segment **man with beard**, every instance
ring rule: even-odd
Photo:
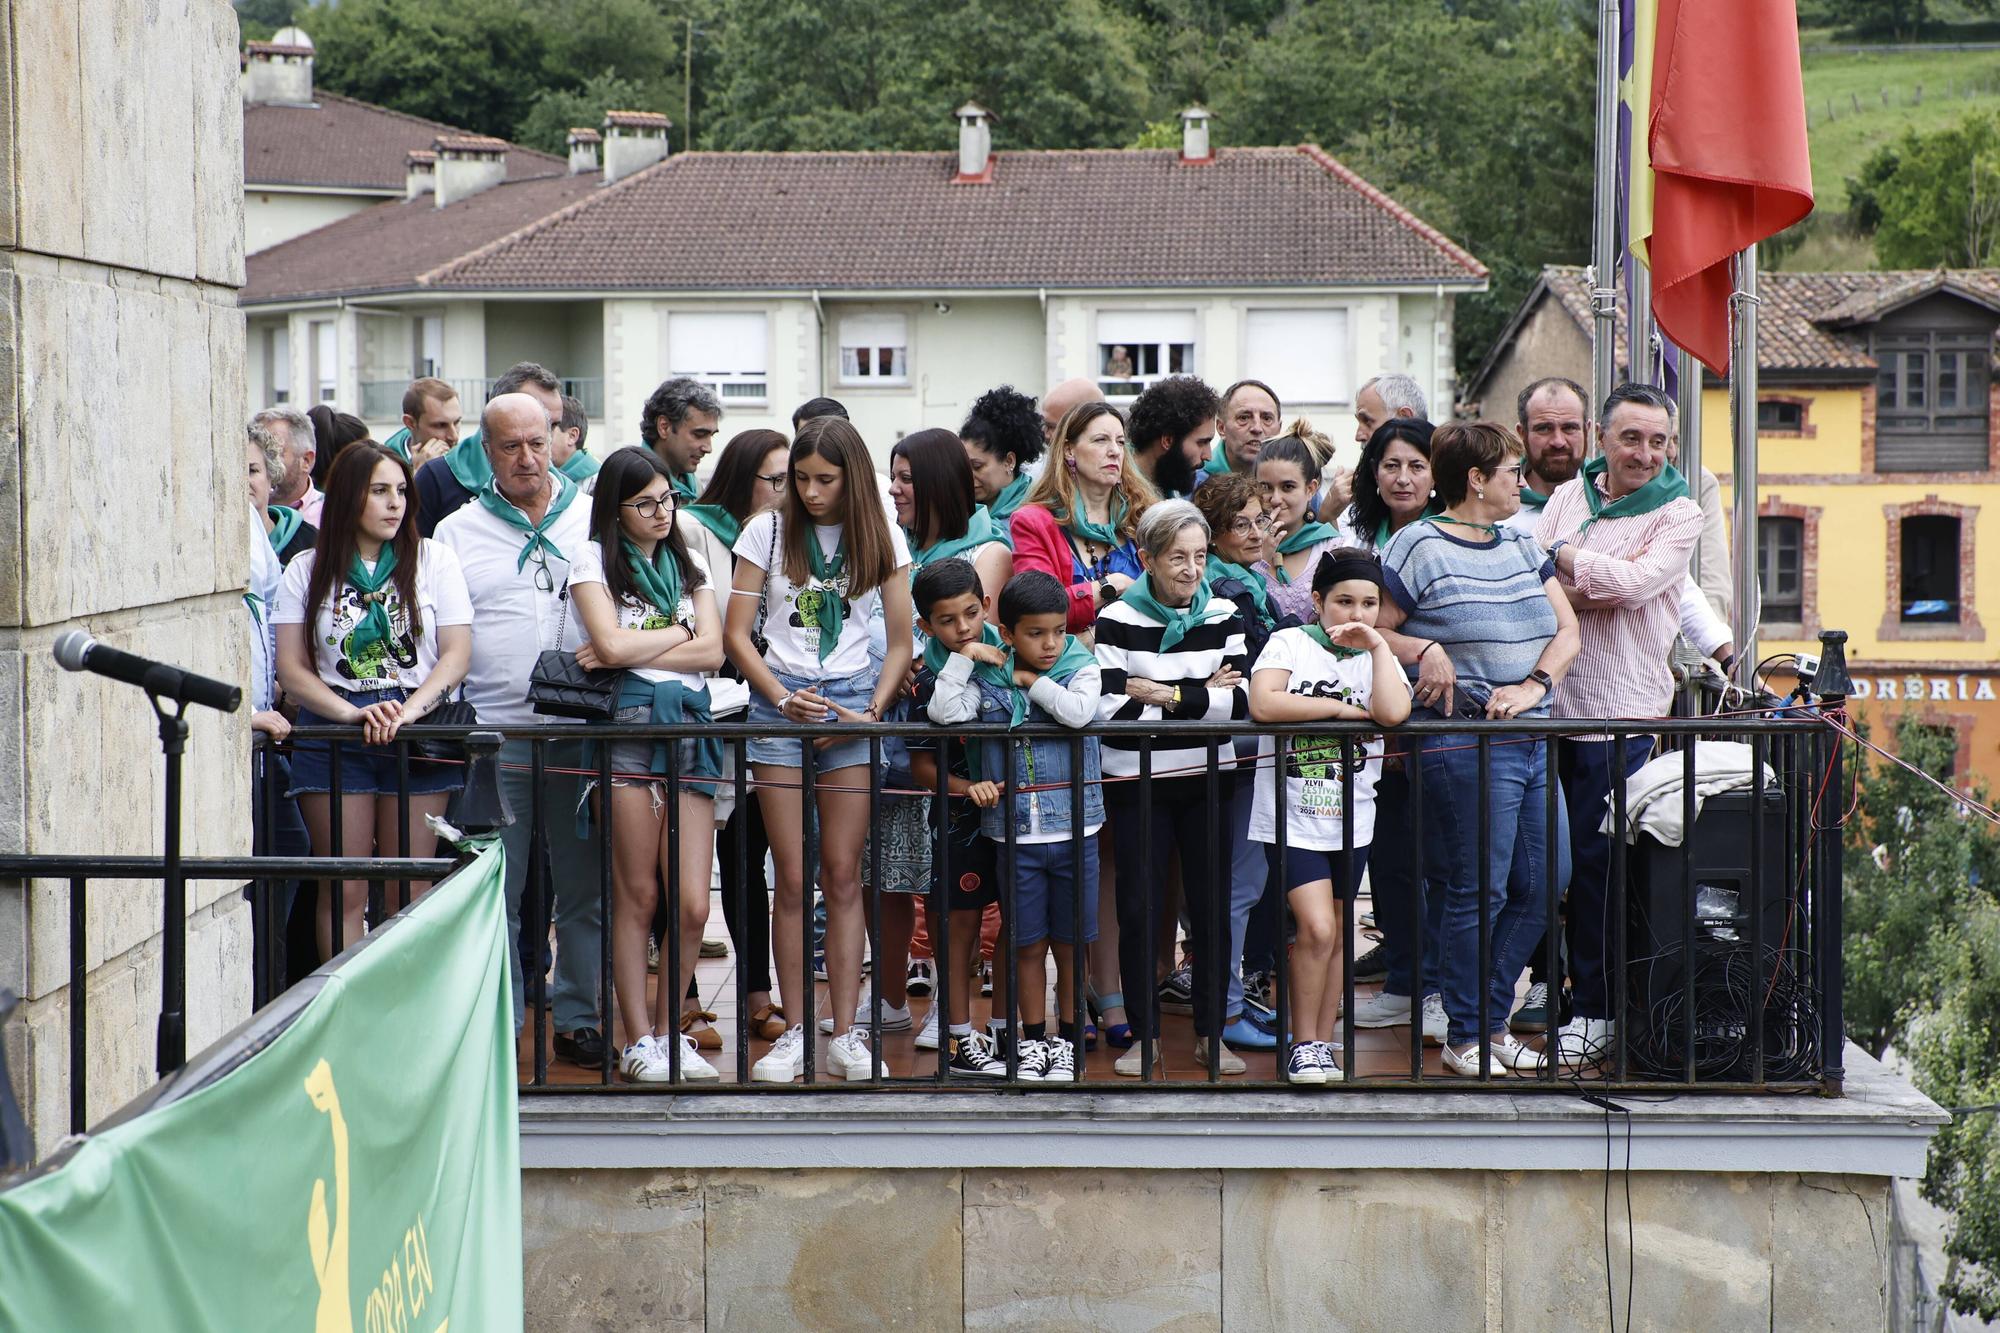
[[[1584,462],[1588,444],[1587,419],[1583,388],[1575,382],[1564,377],[1548,377],[1535,381],[1522,390],[1517,401],[1517,429],[1527,450],[1521,477],[1521,508],[1503,524],[1533,536],[1548,498],[1558,486],[1574,478]]]
[[[1212,389],[1196,376],[1175,376],[1156,382],[1135,399],[1129,408],[1128,447],[1133,463],[1164,498],[1184,498],[1194,491],[1199,471],[1209,462],[1220,401]]]

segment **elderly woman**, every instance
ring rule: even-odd
[[[1205,578],[1211,531],[1195,505],[1176,499],[1151,506],[1138,526],[1140,574],[1098,617],[1096,651],[1104,675],[1099,717],[1105,721],[1153,723],[1166,733],[1173,721],[1221,722],[1248,718],[1247,651],[1243,616],[1232,602],[1213,594]],[[1153,742],[1147,842],[1143,841],[1140,784],[1133,781],[1106,783],[1107,813],[1116,849],[1116,892],[1121,972],[1135,1038],[1158,1037],[1156,977],[1144,927],[1149,894],[1156,914],[1165,910],[1159,895],[1172,849],[1178,848],[1196,966],[1192,982],[1198,1059],[1207,1064],[1213,1042],[1223,1073],[1241,1073],[1244,1063],[1220,1043],[1223,1015],[1219,942],[1212,929],[1232,858],[1227,804],[1236,782],[1233,753],[1223,753],[1222,810],[1217,811],[1206,773],[1208,743]],[[1140,738],[1107,734],[1102,745],[1106,778],[1133,778],[1140,772]],[[1145,1071],[1137,1043],[1115,1065],[1117,1073],[1135,1077]],[[1211,820],[1225,845],[1211,847]],[[1211,876],[1211,850],[1223,877]]]
[[[1382,559],[1388,598],[1378,624],[1401,631],[1396,653],[1414,677],[1418,716],[1506,719],[1547,716],[1552,688],[1574,661],[1580,645],[1576,619],[1545,552],[1519,532],[1500,526],[1517,509],[1522,446],[1506,428],[1490,422],[1452,422],[1435,430],[1430,462],[1442,509],[1391,537]],[[1451,1073],[1483,1074],[1480,1042],[1490,1037],[1493,1063],[1527,1072],[1542,1067],[1542,1053],[1517,1044],[1507,1027],[1515,983],[1544,927],[1545,886],[1567,882],[1567,830],[1556,829],[1557,864],[1548,864],[1546,740],[1522,738],[1481,750],[1469,735],[1424,737],[1420,761],[1427,819],[1427,879],[1443,891],[1438,977],[1447,1024],[1442,1063]],[[1488,931],[1489,949],[1481,955],[1482,924]]]

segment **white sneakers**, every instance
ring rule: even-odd
[[[1409,997],[1380,992],[1361,1000],[1357,1005],[1353,1020],[1358,1028],[1380,1028],[1405,1025],[1411,1021],[1412,1007]],[[1443,1045],[1446,1036],[1447,1021],[1440,994],[1433,993],[1425,998],[1422,1008],[1423,1038],[1428,1045]]]
[[[1575,1017],[1559,1029],[1555,1044],[1556,1058],[1563,1067],[1576,1067],[1596,1064],[1611,1058],[1615,1041],[1615,1021],[1607,1019]]]
[[[753,1065],[751,1075],[753,1081],[787,1083],[797,1079],[803,1073],[803,1056],[805,1036],[801,1025],[793,1025],[773,1045],[770,1051]]]
[[[913,1024],[912,1014],[907,1004],[901,1008],[890,1006],[885,999],[879,1001],[881,1017],[880,1026],[883,1032],[908,1030]],[[853,1026],[866,1030],[869,1025],[869,1000],[865,996],[858,1004],[853,1019]],[[820,1032],[831,1034],[834,1026],[832,1016],[819,1019],[818,1026]]]
[[[1441,994],[1433,993],[1425,997],[1422,1010],[1422,1033],[1425,1044],[1433,1046],[1444,1046],[1448,1033],[1448,1021]]]
[[[871,1076],[872,1062],[865,1029],[854,1027],[829,1043],[827,1061],[829,1073],[845,1079],[866,1079]]]
[[[1491,1062],[1499,1068],[1520,1073],[1529,1073],[1542,1069],[1544,1061],[1542,1053],[1522,1045],[1509,1033],[1503,1032],[1490,1039]],[[1478,1041],[1456,1046],[1448,1043],[1443,1046],[1441,1061],[1448,1072],[1476,1078],[1481,1074],[1480,1048]]]
[[[627,1048],[620,1063],[621,1072],[628,1081],[639,1083],[667,1083],[672,1081],[672,1065],[670,1052],[660,1039],[648,1034]],[[702,1057],[693,1040],[685,1034],[679,1034],[681,1081],[692,1082],[714,1081],[719,1079],[719,1072]]]
[[[940,1045],[940,1013],[943,1004],[932,1004],[925,1022],[913,1043],[917,1049],[930,1050],[938,1050]],[[884,1031],[889,1030],[885,1020]]]

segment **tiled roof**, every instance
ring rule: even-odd
[[[1803,272],[1769,271],[1759,274],[1758,364],[1763,371],[1872,371],[1876,366],[1865,327],[1855,327],[1935,290],[1956,290],[2000,309],[2000,270],[1976,270]],[[1591,326],[1590,292],[1582,267],[1545,266],[1542,281],[1580,328],[1588,332]],[[1627,358],[1626,303],[1620,289],[1616,325],[1617,358],[1622,366]],[[1543,287],[1538,286],[1528,303],[1538,300]]]
[[[246,258],[247,280],[239,296],[245,304],[263,302],[420,289],[431,271],[476,248],[563,208],[596,186],[599,177],[564,173],[502,183],[440,209],[430,195],[384,202]]]
[[[401,191],[405,183],[406,156],[410,149],[428,150],[439,136],[465,136],[464,130],[315,89],[313,105],[251,104],[244,107],[245,186],[285,185]],[[507,145],[507,172],[510,180],[562,172],[567,168],[560,158],[516,145]]]
[[[1183,165],[1174,150],[1016,151],[994,155],[991,184],[953,184],[958,159],[951,153],[684,153],[596,191],[585,188],[556,207],[470,241],[459,254],[418,267],[424,289],[445,290],[1040,289],[1483,283],[1488,272],[1476,259],[1314,145],[1286,148],[1223,148],[1207,164]],[[308,262],[330,280],[339,266],[319,259],[321,249],[353,255],[352,232],[340,223],[253,258],[245,300],[326,288],[298,281],[288,270]],[[405,243],[386,211],[368,244],[392,251]]]
[[[670,129],[672,123],[664,113],[629,110],[610,110],[605,113],[605,123],[610,126],[624,128],[659,129]]]

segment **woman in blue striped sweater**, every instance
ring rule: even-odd
[[[1222,1028],[1222,988],[1217,984],[1227,944],[1212,941],[1219,893],[1227,897],[1232,856],[1229,805],[1235,781],[1233,748],[1221,740],[1222,788],[1212,798],[1206,774],[1209,742],[1153,745],[1148,843],[1142,844],[1140,786],[1134,779],[1140,769],[1140,739],[1107,734],[1102,755],[1107,811],[1114,840],[1121,976],[1135,1038],[1158,1037],[1157,980],[1148,957],[1147,902],[1156,914],[1166,910],[1161,894],[1172,849],[1178,847],[1193,951],[1198,961],[1193,984],[1197,1058],[1205,1064]],[[1211,594],[1204,578],[1210,535],[1208,524],[1193,504],[1176,499],[1149,507],[1136,534],[1144,574],[1101,610],[1096,621],[1096,651],[1103,677],[1099,716],[1103,721],[1228,721],[1248,718],[1247,652],[1244,619],[1233,602]],[[1137,1077],[1144,1069],[1138,1041],[1115,1065],[1117,1073]],[[1222,1046],[1218,1059],[1223,1073],[1242,1073],[1243,1062]]]

